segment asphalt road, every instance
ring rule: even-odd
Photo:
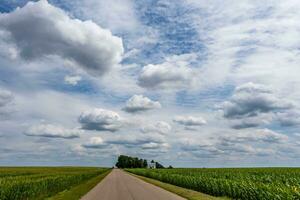
[[[96,186],[88,193],[84,196],[83,196],[81,200],[185,200],[177,195],[145,182],[119,169],[115,169],[107,176]]]

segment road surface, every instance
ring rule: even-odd
[[[84,196],[83,196],[81,200],[185,200],[177,195],[145,182],[121,170],[117,169],[113,169],[113,171],[108,175],[96,186],[89,192]]]

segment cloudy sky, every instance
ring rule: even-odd
[[[181,0],[177,1],[161,0],[72,0],[42,0],[38,1],[18,0],[1,0],[0,5],[0,165],[91,165],[112,166],[119,154],[123,154],[158,160],[165,164],[180,167],[280,166],[299,166],[300,162],[300,14],[300,1],[296,0],[225,0]]]

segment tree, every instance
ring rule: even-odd
[[[118,160],[116,164],[117,167],[120,168],[146,168],[148,166],[147,161],[147,160],[140,159],[136,157],[132,157],[123,155],[120,155],[118,158]]]
[[[163,165],[157,162],[155,162],[156,166],[157,169],[161,168],[165,168]]]
[[[124,155],[120,155],[116,164],[117,167],[120,168],[146,168],[148,167],[148,163],[146,159],[141,159],[137,157],[132,157]],[[160,163],[153,161],[155,160],[151,160],[151,163],[155,164],[155,167],[158,168],[166,168],[161,164]],[[169,166],[169,168],[171,167],[173,166]]]
[[[147,160],[145,158],[143,161],[143,168],[147,168],[148,166]]]

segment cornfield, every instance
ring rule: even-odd
[[[210,169],[192,169],[182,168],[180,169],[126,169],[130,172],[139,175],[155,179],[178,186],[209,194],[216,196],[226,196],[233,199],[248,200],[300,200],[300,168],[254,168]]]
[[[109,169],[101,168],[73,167],[4,167],[0,169],[0,200],[12,200],[43,199],[70,188],[107,171]]]

